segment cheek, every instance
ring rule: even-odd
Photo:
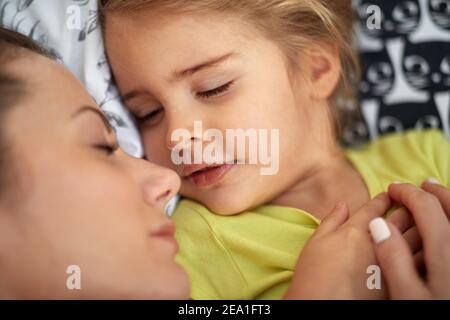
[[[155,130],[155,132],[151,132],[147,131],[142,133],[142,138],[144,146],[144,150],[146,158],[153,163],[170,169],[174,169],[177,167],[172,163],[171,156],[171,151],[167,148],[166,143],[166,139],[165,135]]]

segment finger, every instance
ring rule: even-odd
[[[418,231],[417,227],[414,226],[409,229],[403,233],[403,237],[408,245],[412,253],[414,254],[422,250],[422,240]]]
[[[314,234],[314,237],[318,237],[327,234],[336,230],[348,219],[349,215],[349,210],[347,204],[344,202],[339,202],[336,206],[321,222]]]
[[[374,199],[367,202],[363,207],[359,209],[357,213],[350,217],[349,223],[354,224],[356,226],[362,226],[367,227],[368,223],[375,218],[383,216],[387,212],[391,205],[391,201],[389,195],[385,192],[378,194]]]
[[[390,214],[390,215],[385,219],[394,225],[401,233],[403,233],[413,226],[414,226],[414,220],[411,214],[408,209],[404,207],[400,207]]]
[[[433,178],[429,178],[422,184],[422,188],[426,191],[432,194],[438,198],[445,212],[448,219],[450,219],[450,190],[446,188],[446,187],[440,184],[439,183],[437,179]]]
[[[416,299],[422,297],[426,294],[427,290],[416,269],[413,257],[407,244],[397,229],[382,218],[375,218],[370,222],[369,227],[370,232],[374,241],[375,252],[383,274],[389,287],[390,294],[392,299]]]
[[[450,239],[450,228],[448,220],[440,203],[437,197],[411,184],[391,184],[389,187],[389,194],[393,200],[406,207],[411,213],[422,238],[425,251],[433,252],[433,248],[438,248],[440,243],[446,243],[447,239]]]
[[[426,267],[423,252],[423,250],[421,250],[414,254],[414,260],[416,268],[419,274],[422,279],[426,279]]]

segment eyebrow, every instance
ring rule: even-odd
[[[170,79],[171,82],[179,80],[188,76],[191,76],[196,73],[202,70],[213,67],[236,55],[234,51],[221,56],[209,59],[209,60],[196,64],[190,67],[183,70],[173,72],[173,73]],[[122,96],[123,101],[125,102],[134,98],[142,94],[147,93],[143,90],[134,90],[127,93]]]
[[[109,134],[114,132],[114,130],[106,117],[99,109],[92,106],[83,106],[75,112],[72,116],[72,118],[74,118],[85,112],[92,112],[99,116],[104,124]]]

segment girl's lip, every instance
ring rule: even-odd
[[[217,183],[222,180],[235,165],[234,163],[232,164],[225,164],[211,167],[207,167],[200,171],[196,171],[188,176],[189,180],[198,187],[205,187],[210,186]]]

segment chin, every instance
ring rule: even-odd
[[[237,196],[231,197],[228,193],[225,197],[217,196],[212,196],[208,195],[208,197],[204,199],[197,200],[204,205],[212,212],[218,215],[229,216],[236,215],[248,210],[253,207],[251,201],[246,201],[245,193],[233,192]]]
[[[164,266],[163,272],[152,273],[146,280],[146,284],[142,285],[145,282],[141,282],[141,291],[133,292],[136,296],[132,299],[153,300],[186,300],[190,299],[190,284],[188,276],[184,269],[177,264],[174,266]]]
[[[165,290],[162,296],[157,299],[168,300],[186,300],[190,299],[190,282],[187,274],[185,270],[180,266],[177,263],[174,269],[171,274],[167,276],[168,281],[165,284]]]

